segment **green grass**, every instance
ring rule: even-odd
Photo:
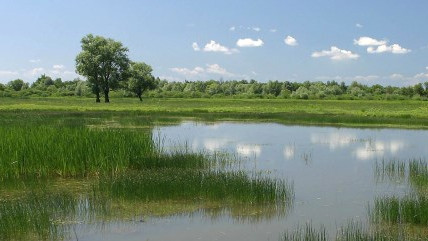
[[[390,180],[396,181],[397,179],[402,180],[407,180],[408,184],[413,188],[413,192],[402,197],[391,196],[393,197],[386,196],[375,199],[374,206],[370,212],[370,216],[375,223],[386,223],[393,224],[400,223],[423,226],[428,225],[428,197],[427,193],[428,185],[428,165],[426,160],[418,159],[406,161],[395,160],[378,162],[375,164],[376,176],[386,177]]]
[[[279,241],[349,241],[420,241],[427,239],[422,235],[410,235],[396,228],[391,230],[378,227],[369,228],[364,226],[360,223],[355,222],[351,222],[337,230],[335,237],[331,237],[327,232],[324,225],[317,229],[310,223],[308,223],[304,226],[299,226],[294,230],[285,232],[280,236]]]
[[[204,154],[191,153],[186,150],[181,150],[168,154],[161,153],[157,148],[149,133],[120,129],[91,129],[84,127],[40,126],[14,126],[0,126],[0,169],[1,179],[32,177],[82,177],[103,175],[107,174],[114,175],[129,169],[148,169],[168,167],[175,168],[204,168],[213,164]]]
[[[139,200],[156,201],[171,200],[199,202],[218,202],[231,205],[240,204],[258,205],[265,204],[283,205],[294,197],[292,189],[285,181],[268,178],[258,175],[250,176],[242,172],[223,172],[183,169],[179,170],[175,169],[161,169],[154,172],[150,170],[146,171],[140,171],[136,173],[128,173],[112,178],[104,178],[100,180],[100,190],[104,193],[109,193],[112,197],[117,198],[131,200]]]
[[[73,222],[81,222],[122,220],[139,215],[171,215],[181,213],[201,212],[214,218],[219,213],[228,212],[233,218],[251,220],[268,219],[284,215],[294,196],[293,187],[282,180],[273,179],[259,175],[251,175],[240,172],[225,172],[223,167],[234,162],[223,155],[191,152],[185,147],[166,152],[162,149],[162,140],[153,140],[151,135],[152,119],[139,113],[119,112],[101,112],[13,111],[0,111],[0,240],[49,240],[68,239],[72,233]],[[160,120],[166,123],[175,123],[168,118]]]
[[[31,192],[26,195],[19,198],[7,200],[0,200],[0,236],[2,240],[56,240],[67,239],[70,234],[70,229],[72,225],[78,222],[88,221],[105,212],[106,208],[105,204],[102,199],[98,199],[97,202],[92,201],[93,197],[88,199],[82,198],[69,192],[52,193],[48,192]]]
[[[137,99],[123,98],[113,99],[111,104],[95,103],[91,98],[28,98],[24,99],[12,98],[0,98],[0,111],[20,111],[24,110],[58,112],[68,111],[79,112],[118,112],[137,113],[157,119],[159,118],[194,117],[206,120],[228,119],[262,121],[272,121],[289,124],[330,125],[351,126],[386,127],[417,128],[428,128],[428,102],[416,101],[394,101],[354,100],[350,101],[340,100],[312,100],[250,99],[145,99],[141,104]]]

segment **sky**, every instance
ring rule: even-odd
[[[19,78],[31,83],[42,74],[65,80],[71,80],[79,76],[75,71],[75,57],[81,51],[80,40],[89,33],[106,37],[122,42],[129,50],[129,58],[134,61],[143,61],[153,67],[155,76],[172,81],[197,80],[208,80],[253,79],[263,82],[271,80],[290,81],[325,81],[332,80],[350,82],[354,80],[369,85],[376,84],[404,86],[428,81],[428,0],[378,0],[374,1],[310,0],[218,0],[214,1],[198,0],[123,0],[119,1],[101,0],[75,0],[71,1],[49,0],[0,0],[0,84]]]

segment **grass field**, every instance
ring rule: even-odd
[[[35,111],[100,112],[130,112],[149,116],[153,118],[172,117],[193,117],[210,120],[220,120],[227,119],[238,120],[271,121],[288,124],[321,125],[377,127],[424,128],[428,128],[428,102],[420,101],[391,101],[357,100],[348,101],[344,100],[295,100],[259,99],[146,99],[142,102],[136,99],[124,98],[112,99],[111,104],[97,103],[91,98],[68,98],[0,98],[0,111],[17,111],[30,110]]]

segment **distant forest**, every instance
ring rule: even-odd
[[[258,82],[255,80],[241,80],[219,81],[216,80],[200,81],[171,82],[155,78],[153,88],[147,89],[142,96],[146,97],[157,98],[281,98],[304,99],[373,99],[402,100],[407,99],[424,100],[428,100],[428,82],[418,84],[404,87],[384,86],[378,84],[370,86],[355,82],[348,84],[341,82],[332,81],[324,82],[301,82],[279,81]],[[60,78],[54,79],[46,75],[42,75],[33,84],[26,83],[20,79],[13,80],[6,84],[0,84],[0,97],[49,97],[72,96],[95,97],[89,84],[85,81],[80,79],[75,79],[71,81],[62,81]],[[136,97],[135,93],[129,89],[126,84],[116,86],[111,95],[113,97]]]

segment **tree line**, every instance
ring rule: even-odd
[[[155,78],[152,74],[152,67],[144,62],[135,62],[130,60],[128,56],[128,48],[124,47],[122,43],[109,38],[90,34],[82,38],[81,43],[82,51],[76,56],[76,71],[87,80],[76,79],[69,81],[63,81],[59,78],[54,79],[44,74],[39,77],[34,83],[30,84],[18,79],[11,81],[7,85],[0,84],[0,96],[78,96],[95,97],[96,102],[100,102],[101,95],[103,94],[105,102],[109,102],[111,91],[115,97],[130,97],[135,96],[142,100],[143,94],[148,97],[161,98],[219,98],[223,97],[242,98],[284,98],[307,99],[411,99],[428,100],[428,82],[413,85],[404,87],[384,86],[377,84],[370,86],[359,83],[355,81],[350,84],[340,83],[333,80],[325,82],[296,82],[272,80],[264,83],[253,80],[235,80],[225,81],[219,80],[172,82]]]
[[[412,86],[400,87],[376,85],[369,86],[356,82],[349,84],[342,82],[331,81],[325,82],[309,82],[269,81],[264,83],[253,80],[240,80],[220,81],[216,80],[200,81],[171,82],[157,78],[150,78],[150,87],[143,87],[139,84],[146,83],[140,79],[133,79],[129,78],[127,81],[114,85],[111,95],[115,97],[139,97],[141,101],[143,96],[154,98],[280,98],[303,99],[406,99],[428,100],[428,82],[423,84],[419,83]],[[99,100],[100,96],[95,93],[104,89],[101,85],[97,86],[93,83],[79,79],[75,79],[70,81],[62,81],[60,78],[54,79],[46,75],[42,75],[31,85],[19,79],[11,81],[5,85],[0,84],[0,97],[5,96],[38,96],[42,97],[51,96],[67,96],[94,97]],[[149,72],[143,68],[150,68],[146,65],[137,65],[132,68],[132,71],[144,73]]]

